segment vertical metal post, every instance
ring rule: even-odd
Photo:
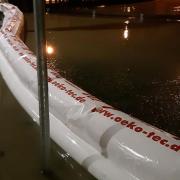
[[[47,72],[46,55],[46,44],[45,31],[44,12],[45,14],[44,6],[45,8],[44,0],[33,0],[34,8],[35,29],[36,37],[36,45],[37,63],[37,67],[38,85],[39,105],[39,112],[40,124],[41,134],[42,162],[42,172],[47,174],[50,170],[49,164],[50,152],[50,138],[49,133],[50,135],[49,120],[49,111],[48,90]]]

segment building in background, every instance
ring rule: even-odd
[[[89,7],[96,6],[104,4],[112,4],[129,3],[145,1],[150,1],[148,0],[45,0],[45,3],[47,7],[54,8],[56,7],[56,10],[59,6],[59,8],[66,7],[72,7],[77,6],[86,7],[91,6]],[[9,3],[13,4],[17,6],[23,11],[28,12],[28,11],[32,11],[33,7],[33,0],[9,0]]]
[[[127,3],[144,2],[146,3],[139,3],[143,5],[141,5],[136,8],[137,13],[142,12],[146,14],[146,12],[152,14],[163,14],[168,12],[171,14],[180,14],[180,11],[179,0],[45,0],[46,8],[49,11],[54,11],[58,12],[62,9],[67,9],[69,8],[78,6],[83,7],[94,7],[102,5],[122,4]],[[17,6],[24,12],[32,12],[33,8],[33,0],[9,0],[9,3],[13,4]],[[117,5],[109,9],[109,11],[113,11],[120,12],[122,7],[121,7]],[[131,6],[135,7],[134,6],[133,3]],[[108,14],[108,10],[106,10],[107,12]]]

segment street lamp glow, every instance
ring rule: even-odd
[[[52,54],[54,53],[54,48],[53,47],[49,45],[49,46],[46,47],[46,50],[47,54],[51,55]]]

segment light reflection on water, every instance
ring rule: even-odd
[[[62,75],[82,88],[106,102],[125,112],[178,136],[180,136],[180,113],[179,108],[180,96],[179,98],[180,90],[179,81],[180,73],[180,54],[179,50],[180,44],[180,24],[177,22],[168,22],[165,20],[149,20],[145,19],[143,23],[129,19],[128,30],[130,34],[127,39],[124,39],[123,35],[126,25],[127,18],[105,18],[97,17],[93,19],[90,17],[71,16],[63,15],[49,14],[46,16],[48,29],[47,34],[48,42],[56,48],[56,53],[50,58],[48,58],[49,64],[54,67],[59,69]],[[29,32],[26,41],[30,48],[34,49],[32,42],[33,32]],[[52,18],[54,21],[54,29]]]
[[[173,19],[163,20],[150,20],[144,19],[143,14],[140,19],[126,18],[106,18],[96,16],[96,18],[77,16],[50,14],[46,14],[47,26],[47,38],[48,44],[55,48],[55,53],[48,55],[48,64],[52,67],[57,69],[66,78],[97,97],[119,109],[175,135],[180,136],[180,79],[180,54],[179,50],[180,44],[180,24]],[[76,172],[76,177],[82,179],[89,176],[82,176],[83,171],[77,169],[76,165],[72,165],[71,160],[68,154],[58,149],[56,167],[64,167],[59,164],[62,160],[67,162],[66,166]],[[34,50],[34,33],[31,26],[29,26],[30,32],[27,31],[26,44],[28,44],[30,49]]]
[[[180,135],[180,113],[179,109],[180,105],[180,55],[179,51],[180,41],[178,34],[180,33],[180,23],[174,23],[156,22],[132,23],[128,24],[128,29],[126,24],[124,24],[124,20],[120,19],[117,23],[102,25],[102,29],[98,24],[96,29],[92,28],[94,21],[88,27],[84,28],[84,26],[74,29],[75,24],[78,20],[82,21],[81,17],[64,16],[71,22],[66,30],[62,28],[57,31],[48,31],[48,41],[53,42],[57,50],[56,56],[51,63],[58,68],[62,75],[92,94],[115,107],[149,123],[178,136]],[[124,30],[129,30],[131,33],[127,40],[123,35]]]

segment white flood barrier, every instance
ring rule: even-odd
[[[50,110],[50,130],[51,138],[74,158],[79,163],[83,166],[98,179],[115,180],[179,180],[180,174],[180,148],[179,139],[167,133],[138,120],[102,102],[63,78],[54,70],[48,69],[49,90]],[[38,123],[38,105],[37,84],[36,57],[20,39],[19,34],[23,26],[23,14],[13,5],[2,3],[0,9],[4,14],[4,18],[3,25],[0,31],[0,71],[9,88],[22,106],[34,120]]]

